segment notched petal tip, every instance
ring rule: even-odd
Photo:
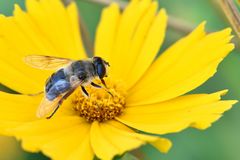
[[[115,2],[114,2],[109,5],[109,6],[104,8],[102,12],[102,16],[101,17],[107,16],[107,14],[117,11],[118,12],[120,12],[120,8],[118,4]]]
[[[160,151],[162,153],[166,153],[170,150],[172,146],[172,142],[168,139],[164,138],[160,138],[155,141],[150,143],[150,144]]]
[[[108,8],[117,9],[119,8],[119,4],[115,2],[113,2],[113,4],[112,2]]]
[[[204,32],[202,33],[206,34],[206,30],[205,29],[207,22],[206,20],[202,22],[196,27],[197,28],[193,31],[200,32]]]
[[[240,101],[236,100],[227,100],[232,104],[230,105],[234,105]],[[230,109],[230,108],[229,107],[229,109]]]
[[[229,36],[231,34],[232,30],[229,26],[228,28],[223,29],[222,31],[227,33]]]
[[[227,94],[229,90],[227,89],[222,90],[215,93],[218,94],[221,96],[223,96]]]
[[[17,4],[14,4],[14,14],[15,16],[15,12],[22,11],[21,7]]]
[[[212,124],[221,118],[226,111],[230,110],[233,106],[235,104],[239,101],[236,100],[219,100],[219,101],[215,103],[219,105],[216,107],[212,106],[212,107],[210,106],[209,110],[214,110],[210,112],[212,112],[207,119],[208,120],[197,121],[191,124],[190,126],[197,129],[202,130],[204,130],[212,126]]]
[[[229,46],[229,52],[230,52],[235,48],[235,44],[233,43],[228,44]]]
[[[163,14],[167,14],[167,13],[165,8],[161,8],[159,12]]]
[[[229,35],[229,40],[231,40],[236,36],[232,35],[230,37]]]
[[[200,25],[203,25],[205,27],[207,23],[207,20],[205,20],[201,22]]]
[[[158,8],[158,6],[159,6],[157,1],[154,1],[152,2],[150,7],[156,8],[154,7]]]
[[[75,10],[77,10],[77,7],[76,2],[72,1],[67,5],[68,10],[70,8],[71,8]]]
[[[159,12],[160,16],[167,18],[168,18],[167,12],[165,8],[161,8]]]
[[[0,20],[3,20],[1,19],[6,18],[6,16],[2,14],[0,14]]]

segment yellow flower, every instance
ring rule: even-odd
[[[164,8],[157,12],[157,3],[150,0],[132,0],[125,10],[121,13],[118,5],[114,3],[103,10],[100,22],[96,34],[94,55],[100,56],[110,62],[110,76],[107,80],[107,85],[115,97],[111,98],[105,91],[88,88],[91,98],[86,100],[78,90],[67,99],[53,118],[49,120],[36,118],[36,110],[43,96],[29,96],[25,94],[38,92],[43,89],[45,81],[51,72],[34,69],[27,66],[22,60],[26,55],[37,54],[77,59],[87,58],[80,36],[76,4],[72,3],[65,8],[59,0],[26,0],[27,11],[22,11],[16,4],[13,16],[9,17],[0,16],[1,83],[23,94],[13,94],[0,92],[0,132],[5,135],[14,136],[21,140],[25,150],[36,152],[40,151],[53,159],[74,159],[92,159],[95,155],[102,159],[111,159],[116,155],[120,155],[129,150],[134,149],[146,143],[150,143],[164,153],[168,151],[172,144],[168,139],[142,133],[166,134],[178,132],[188,127],[193,127],[199,129],[206,129],[215,121],[220,118],[223,112],[229,109],[237,101],[231,100],[221,100],[221,96],[228,92],[225,90],[210,94],[197,94],[183,95],[203,83],[215,73],[218,65],[223,59],[235,46],[229,42],[232,37],[229,29],[209,34],[205,34],[204,27],[205,23],[201,23],[192,33],[175,43],[154,61],[164,39],[167,22],[167,16]]]

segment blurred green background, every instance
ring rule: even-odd
[[[200,131],[192,129],[188,129],[183,132],[175,134],[167,135],[173,142],[173,147],[168,154],[164,155],[160,153],[149,145],[144,146],[140,148],[140,152],[132,152],[139,155],[145,160],[155,160],[157,159],[168,160],[239,160],[240,158],[240,112],[239,103],[233,109],[224,114],[224,116],[209,129],[204,131]],[[168,14],[183,19],[195,27],[198,24],[204,20],[207,20],[207,31],[216,31],[229,26],[229,25],[223,13],[216,4],[217,0],[213,1],[209,0],[159,0],[160,6],[167,9]],[[230,90],[228,95],[224,97],[227,99],[239,99],[240,95],[240,52],[239,48],[236,48],[231,55],[228,56],[220,66],[216,75],[205,83],[205,84],[192,92],[197,93],[209,93],[228,88]],[[14,138],[4,137],[0,137],[0,160],[44,160],[48,158],[40,154],[34,154],[25,152],[21,149],[20,144]],[[97,4],[91,3],[86,0],[77,0],[77,2],[82,18],[85,23],[86,27],[89,31],[90,39],[93,43],[96,28],[103,6]],[[0,1],[0,12],[6,15],[11,15],[13,10],[14,3],[18,3],[24,8],[24,0],[8,0],[6,1]],[[166,39],[162,50],[166,48],[178,39],[186,34],[176,30],[168,28]],[[0,90],[6,90],[3,86]]]

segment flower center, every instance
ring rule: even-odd
[[[94,88],[90,86],[85,87],[90,96],[91,97],[87,98],[83,95],[81,90],[77,90],[73,97],[72,101],[74,108],[78,115],[85,118],[88,122],[98,121],[101,122],[108,120],[114,119],[115,117],[120,115],[125,107],[125,91],[121,89],[124,88],[117,83],[113,83],[109,81],[107,81],[107,85],[108,89],[107,90],[111,92],[112,96],[106,91],[103,89]],[[96,83],[99,84],[101,83]]]

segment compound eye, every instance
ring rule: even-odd
[[[103,78],[105,76],[106,72],[105,66],[101,64],[98,64],[97,67],[97,73],[100,78]]]

